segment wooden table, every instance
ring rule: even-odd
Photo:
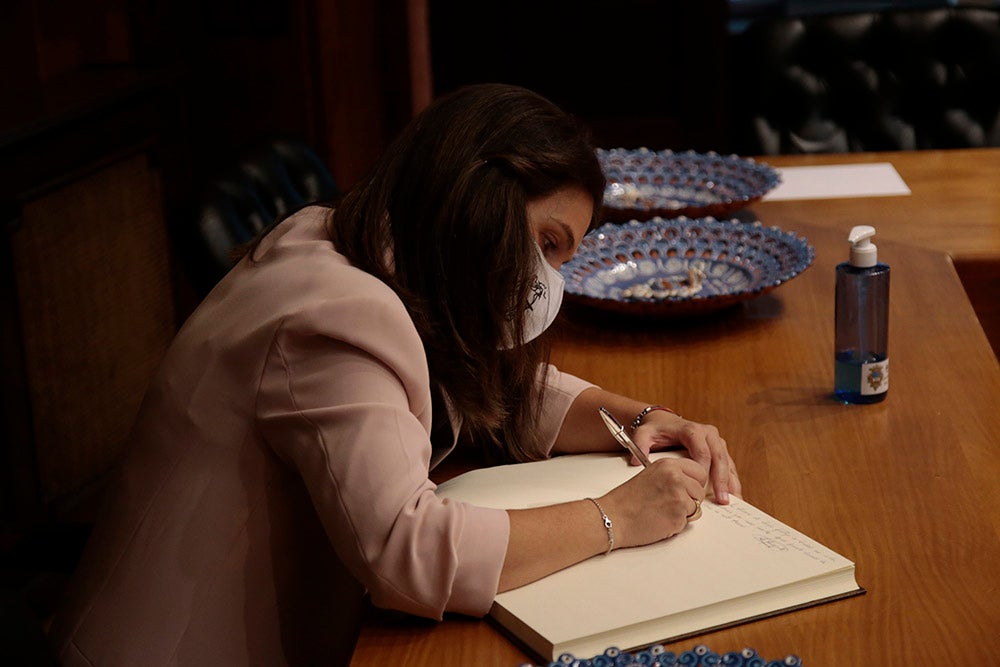
[[[879,236],[946,252],[959,262],[1000,260],[1000,148],[975,149],[771,156],[756,158],[776,167],[890,162],[911,190],[911,195],[903,196],[807,200],[763,201],[751,207],[763,220],[790,230],[801,224],[814,224],[846,230],[856,223],[876,226]]]
[[[812,200],[764,201],[751,207],[760,219],[784,229],[795,229],[804,224],[814,224],[847,231],[854,224],[873,225],[877,230],[876,244],[884,238],[944,251],[949,254],[996,355],[1000,357],[1000,148],[776,156],[758,157],[774,167],[890,162],[910,188],[912,195],[906,196]]]
[[[830,211],[831,202],[787,202],[782,214],[817,249],[814,266],[772,293],[707,319],[682,322],[648,322],[626,327],[581,311],[568,310],[553,351],[553,361],[565,370],[593,380],[605,388],[675,407],[684,415],[719,425],[739,466],[747,500],[855,561],[864,595],[712,633],[667,646],[676,652],[703,642],[718,653],[750,646],[770,660],[797,653],[807,665],[997,664],[1000,653],[1000,369],[947,253],[910,242],[933,240],[932,230],[917,239],[905,235],[906,219],[951,216],[952,194],[929,195],[906,167],[896,167],[925,204],[924,210],[872,200],[862,202],[881,211],[861,220],[856,209],[844,210],[842,221]],[[890,325],[891,384],[887,400],[878,404],[850,407],[833,400],[833,267],[845,257],[847,228],[865,222],[881,228],[880,257],[892,266]],[[352,665],[463,665],[511,667],[533,659],[506,639],[489,621],[452,616],[440,623],[375,612],[362,628]],[[990,177],[968,173],[988,190]],[[975,243],[949,250],[976,253]],[[760,207],[761,219],[777,205]],[[969,205],[969,219],[978,219],[975,207]]]

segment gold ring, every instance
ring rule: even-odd
[[[689,521],[694,519],[700,515],[701,507],[701,501],[695,499],[695,507],[693,511],[685,517]]]

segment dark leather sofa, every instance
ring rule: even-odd
[[[981,6],[940,7],[801,16],[774,15],[757,18],[730,39],[730,144],[734,152],[751,155],[1000,146],[1000,4],[985,3]]]
[[[177,243],[197,298],[204,296],[231,267],[233,250],[251,239],[277,219],[311,202],[332,200],[340,194],[336,183],[323,160],[305,143],[293,140],[273,140],[249,149],[205,187],[194,209],[176,226]]]

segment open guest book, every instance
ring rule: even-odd
[[[611,645],[629,651],[656,643],[662,643],[865,592],[856,582],[853,562],[736,497],[725,507],[707,501],[702,504],[703,516],[674,537],[652,545],[622,549],[594,557],[532,583],[497,595],[489,615],[517,641],[548,663],[566,652],[583,659],[599,654]],[[489,507],[519,509],[600,496],[640,472],[619,454],[584,454],[557,457],[543,461],[473,470],[439,485],[437,495]],[[680,454],[659,453],[654,458]],[[595,522],[601,520],[595,508]]]

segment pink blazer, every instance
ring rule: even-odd
[[[310,208],[283,222],[259,247],[254,266],[244,261],[232,270],[182,327],[148,390],[115,484],[50,634],[65,665],[221,665],[344,664],[349,658],[365,590],[376,605],[437,619],[447,610],[478,616],[488,611],[496,589],[510,530],[506,512],[438,499],[428,475],[431,463],[431,395],[423,346],[399,298],[383,283],[350,265],[324,236],[324,209]],[[541,426],[547,455],[572,400],[590,384],[549,367],[541,376],[548,385]]]

